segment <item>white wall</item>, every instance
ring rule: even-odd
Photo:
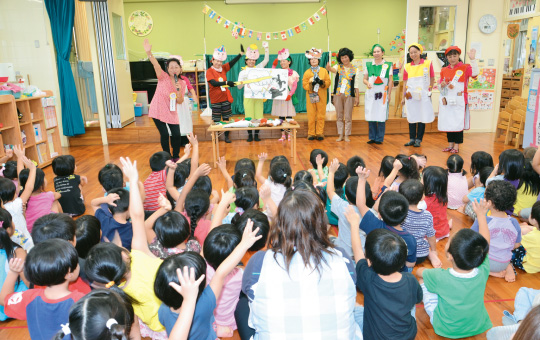
[[[67,145],[67,140],[63,137],[61,123],[61,110],[56,63],[54,55],[54,47],[50,30],[49,18],[42,0],[0,0],[0,63],[13,63],[15,71],[20,72],[28,85],[27,75],[30,79],[30,84],[45,90],[52,90],[58,99],[56,108],[58,121],[62,138],[62,145]],[[36,41],[40,47],[35,47]]]

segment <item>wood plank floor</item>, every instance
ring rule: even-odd
[[[367,136],[353,136],[350,143],[335,142],[335,138],[328,138],[321,142],[298,139],[297,147],[298,164],[292,166],[294,172],[309,168],[309,154],[313,148],[320,148],[326,151],[330,158],[337,157],[343,163],[353,155],[360,155],[374,174],[378,171],[380,161],[384,155],[395,155],[399,153],[410,154],[416,152],[426,154],[428,158],[428,165],[438,165],[444,167],[448,154],[440,151],[446,146],[446,136],[441,133],[426,134],[421,148],[406,147],[402,145],[409,140],[406,135],[388,135],[382,145],[367,145]],[[160,150],[159,144],[119,144],[108,146],[83,146],[64,149],[64,153],[71,153],[77,160],[77,174],[88,176],[89,185],[83,189],[86,200],[87,213],[91,212],[90,199],[103,195],[97,179],[97,174],[100,168],[108,162],[119,164],[119,156],[127,156],[137,160],[141,179],[145,179],[150,172],[148,161],[152,153]],[[523,286],[540,289],[540,274],[528,274],[518,271],[517,281],[513,283],[507,283],[502,279],[489,277],[485,297],[485,304],[494,325],[501,325],[502,310],[513,312],[513,300],[518,289]],[[281,143],[274,139],[265,139],[260,142],[235,141],[231,144],[220,143],[220,152],[227,157],[227,166],[231,174],[236,160],[246,157],[256,160],[259,153],[268,152],[269,158],[279,155],[290,155],[290,150],[287,142]],[[500,142],[494,141],[494,134],[484,133],[465,134],[465,142],[460,151],[460,155],[464,158],[466,171],[470,168],[470,157],[474,151],[482,150],[492,154],[496,163],[499,154],[509,147]],[[25,321],[13,321],[0,322],[0,339],[15,339],[19,340],[30,339]],[[418,325],[417,339],[443,339],[435,334],[422,305],[418,305],[416,314]],[[453,233],[463,228],[471,227],[472,221],[466,216],[454,211],[449,211],[448,216],[454,220]],[[211,163],[212,159],[210,142],[200,142],[201,162]],[[226,185],[218,170],[213,170],[210,175],[215,189],[219,191]],[[444,248],[447,241],[443,240],[436,245],[444,267],[448,267],[449,263],[444,256]],[[48,189],[53,190],[52,181],[54,176],[51,167],[44,168],[48,181]],[[363,303],[363,296],[359,292],[357,301]],[[485,339],[484,334],[469,339]],[[232,339],[239,339],[236,333]],[[269,162],[265,163],[267,172]],[[425,263],[424,267],[431,267]]]

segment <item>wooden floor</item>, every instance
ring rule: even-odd
[[[382,145],[368,145],[366,136],[353,136],[350,143],[334,142],[335,138],[328,138],[321,142],[298,139],[298,162],[293,168],[293,172],[309,168],[309,153],[313,148],[323,148],[331,158],[337,157],[343,163],[353,155],[360,155],[374,174],[378,171],[380,161],[384,155],[409,154],[417,152],[428,155],[428,165],[438,165],[444,167],[448,154],[440,151],[446,146],[446,136],[441,133],[426,134],[421,148],[406,147],[402,144],[408,141],[407,135],[388,135]],[[118,158],[123,155],[137,160],[141,178],[143,181],[150,172],[148,161],[152,153],[160,150],[159,144],[122,144],[107,146],[86,146],[66,148],[63,153],[70,153],[76,158],[78,174],[88,176],[89,185],[83,189],[86,200],[87,213],[91,212],[90,199],[103,195],[97,179],[97,174],[100,168],[109,161],[119,164]],[[489,277],[485,297],[486,307],[494,325],[501,325],[502,310],[514,311],[513,300],[518,289],[523,286],[540,289],[540,274],[528,274],[518,271],[517,281],[513,283],[507,283],[502,279]],[[246,157],[256,160],[259,153],[268,152],[269,158],[279,155],[289,155],[288,142],[281,143],[274,139],[266,139],[258,143],[254,142],[235,141],[231,144],[220,143],[221,154],[227,156],[227,167],[231,173],[238,159]],[[492,154],[496,162],[499,154],[508,147],[499,142],[493,142],[494,135],[487,133],[465,133],[465,142],[459,154],[464,158],[466,171],[470,168],[470,157],[474,151],[482,150]],[[25,321],[0,322],[0,339],[15,339],[19,340],[30,339]],[[417,307],[418,339],[443,339],[435,334],[421,303]],[[448,214],[454,221],[453,233],[461,229],[470,227],[472,221],[466,216],[450,210]],[[200,142],[201,162],[211,163],[212,159],[210,142]],[[218,170],[213,170],[210,175],[213,185],[218,191],[226,185]],[[449,263],[444,256],[444,248],[447,241],[443,240],[436,245],[444,267],[448,267]],[[44,168],[49,184],[49,189],[53,190],[52,183],[53,175],[51,167]],[[357,301],[363,303],[363,296],[359,292]],[[485,339],[484,334],[468,339]],[[266,162],[266,172],[270,162]],[[240,338],[235,334],[234,340]],[[431,267],[427,264],[422,266]]]

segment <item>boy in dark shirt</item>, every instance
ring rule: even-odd
[[[54,183],[55,191],[61,194],[61,198],[59,200],[63,212],[68,214],[71,216],[78,216],[84,214],[85,210],[85,205],[82,193],[82,187],[87,184],[87,178],[84,176],[75,175],[74,173],[76,169],[74,156],[69,155],[62,155],[55,158],[52,162],[52,167],[55,174]]]

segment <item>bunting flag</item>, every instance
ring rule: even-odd
[[[265,37],[267,41],[273,39],[277,40],[281,37],[282,40],[287,40],[287,36],[292,37],[308,29],[307,22],[311,26],[321,20],[321,15],[327,15],[327,8],[323,5],[317,12],[298,25],[290,27],[291,28],[282,29],[276,32],[267,32],[265,33],[244,27],[243,23],[233,22],[220,15],[209,6],[208,5],[204,5],[202,12],[210,18],[215,20],[218,25],[223,23],[223,27],[227,29],[232,26],[231,33],[236,37],[246,38],[246,34],[248,38],[255,38],[260,41]]]

